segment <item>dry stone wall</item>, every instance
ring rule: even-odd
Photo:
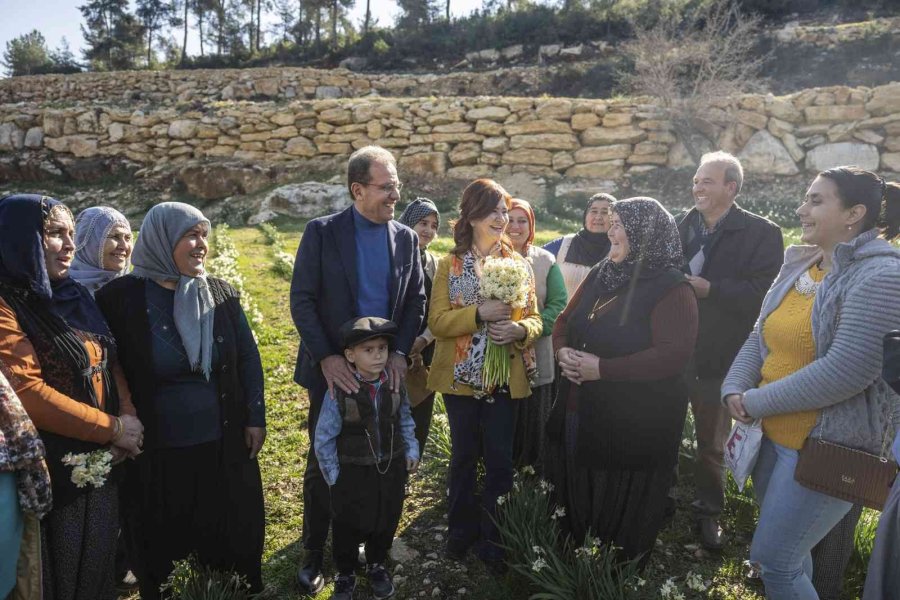
[[[122,158],[145,165],[174,164],[197,159],[234,160],[262,163],[345,156],[364,145],[379,144],[397,154],[402,171],[464,179],[521,173],[552,179],[616,180],[628,174],[664,167],[675,168],[692,164],[660,110],[650,100],[592,100],[481,97],[440,99],[338,99],[287,103],[220,102],[192,112],[168,108],[146,111],[97,105],[59,108],[25,104],[0,105],[0,158],[50,154],[71,159]],[[749,173],[785,176],[847,163],[900,173],[900,82],[872,89],[839,87],[813,89],[783,97],[747,95],[711,110],[709,132],[721,148],[739,155]]]
[[[84,73],[68,75],[24,76],[0,80],[0,104],[24,102],[70,104],[82,102],[99,102],[122,105],[170,105],[227,101],[254,100],[287,102],[305,99],[353,98],[366,96],[403,97],[502,95],[518,89],[521,93],[540,95],[559,67],[509,67],[499,71],[477,72],[468,71],[444,74],[363,74],[343,69],[325,70],[287,67],[273,68],[196,70],[190,71],[127,71],[111,73]]]

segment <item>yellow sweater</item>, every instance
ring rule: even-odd
[[[441,393],[468,396],[473,396],[473,390],[464,384],[454,384],[453,374],[456,358],[456,337],[476,333],[480,329],[476,322],[477,305],[455,308],[450,303],[449,284],[450,265],[453,255],[449,254],[439,260],[432,290],[428,318],[428,326],[435,338],[435,351],[428,379],[428,388]],[[530,397],[531,391],[520,352],[533,343],[542,334],[543,324],[539,313],[532,307],[532,312],[524,315],[517,323],[523,326],[527,333],[525,339],[508,345],[510,352],[510,378],[509,385],[511,397],[515,399]],[[536,299],[532,296],[529,306],[537,307]]]
[[[775,311],[766,318],[763,330],[764,341],[769,351],[762,367],[760,387],[788,376],[809,364],[815,359],[815,344],[812,331],[811,316],[815,295],[805,296],[792,287]],[[762,426],[764,433],[773,441],[788,448],[800,449],[816,423],[819,410],[811,410],[777,415],[763,418]],[[814,265],[808,272],[814,281],[821,281],[826,273]]]

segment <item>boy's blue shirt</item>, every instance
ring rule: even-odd
[[[337,452],[337,445],[336,441],[342,430],[342,419],[337,403],[330,392],[326,391],[316,427],[314,444],[316,457],[318,461],[324,478],[329,486],[333,486],[337,481],[340,471],[340,465]],[[400,432],[406,448],[405,455],[407,459],[420,460],[418,443],[415,437],[415,425],[407,397],[403,393],[403,398],[399,409],[400,413]],[[376,392],[387,380],[385,370],[377,382],[369,382],[376,386]],[[357,372],[355,377],[364,381]],[[378,408],[375,402],[376,417]]]

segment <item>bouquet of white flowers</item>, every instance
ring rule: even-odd
[[[103,486],[111,469],[112,455],[108,450],[97,450],[93,452],[77,454],[69,453],[62,457],[63,464],[74,467],[70,480],[79,488],[84,488],[88,483],[97,488]]]
[[[526,305],[531,285],[531,273],[525,261],[512,258],[487,257],[481,269],[480,294],[485,299],[495,299],[509,305],[513,308],[512,321],[520,320]],[[500,346],[488,339],[485,355],[482,378],[484,390],[492,390],[509,383],[510,367],[509,353]]]

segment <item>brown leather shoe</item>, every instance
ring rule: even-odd
[[[711,551],[721,551],[724,544],[724,540],[723,531],[716,519],[712,517],[700,517],[696,523],[696,529],[699,534],[701,543],[704,548]]]

